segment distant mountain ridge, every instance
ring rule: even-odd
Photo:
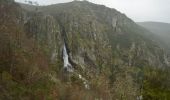
[[[164,44],[162,45],[166,45],[163,47],[169,50],[167,51],[170,51],[170,44],[169,46],[170,42],[170,23],[156,22],[142,22],[138,23],[138,24],[145,28],[149,30],[153,33],[158,36],[158,37]]]

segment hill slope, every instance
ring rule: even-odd
[[[169,50],[167,51],[170,51],[170,45],[169,47],[170,41],[170,24],[166,23],[156,22],[140,22],[142,23],[137,23],[140,25],[149,30],[158,36],[158,38],[160,38],[163,43],[164,47]]]
[[[153,35],[149,31],[139,26],[126,16],[122,14],[114,9],[111,9],[101,5],[97,5],[86,1],[75,1],[68,3],[45,6],[33,6],[20,4],[20,5],[11,0],[4,0],[0,4],[1,15],[3,19],[0,27],[1,41],[5,41],[5,46],[1,43],[0,59],[1,73],[0,90],[4,91],[0,95],[0,99],[11,99],[22,100],[24,99],[29,100],[36,99],[34,100],[48,99],[57,100],[55,99],[64,100],[80,100],[85,99],[89,100],[100,99],[109,100],[120,99],[135,100],[144,97],[145,100],[149,98],[154,99],[168,99],[169,88],[164,91],[161,90],[169,86],[167,77],[169,76],[168,71],[169,62],[167,60],[167,55],[159,46],[155,41],[148,37]],[[11,20],[8,20],[6,16],[9,16]]]

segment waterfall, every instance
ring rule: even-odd
[[[64,69],[65,69],[69,72],[73,72],[73,70],[72,66],[69,61],[69,57],[67,51],[65,43],[64,44],[63,51],[63,55],[64,65]]]
[[[64,42],[63,51],[63,55],[64,67],[63,65],[64,69],[65,70],[69,72],[73,72],[73,68],[70,62],[69,61],[69,56],[67,50],[66,45]],[[86,89],[90,89],[88,82],[84,77],[81,76],[83,75],[76,73],[78,74],[74,73],[77,75],[78,75],[79,79],[83,81],[84,86]]]

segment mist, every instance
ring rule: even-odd
[[[126,15],[132,19],[137,22],[150,21],[162,22],[166,22],[170,23],[170,8],[169,3],[170,5],[170,0],[87,0],[89,1],[97,4],[101,4],[111,8],[114,8],[121,12],[126,14]],[[41,5],[47,5],[59,3],[71,2],[73,0],[31,0],[37,2]],[[15,1],[19,2],[23,2],[26,0],[15,0]]]

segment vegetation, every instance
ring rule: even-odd
[[[147,67],[145,68],[144,69],[144,75],[143,86],[144,84],[143,89],[144,87],[143,92],[144,99],[155,100],[169,100],[170,98],[170,87],[169,85],[170,81],[169,77],[170,73],[170,69],[159,69],[158,67],[158,69]]]
[[[166,54],[164,52],[156,43],[149,39],[147,33],[150,34],[148,31],[138,26],[124,15],[114,10],[100,5],[96,5],[85,1],[76,1],[69,3],[59,5],[55,5],[43,7],[37,7],[38,11],[32,11],[28,8],[34,9],[35,6],[24,6],[24,9],[22,8],[12,0],[1,0],[0,3],[0,60],[0,99],[5,100],[135,100],[141,96],[144,100],[170,100],[170,70],[167,63],[165,63]],[[63,69],[62,49],[65,42],[70,62],[74,68],[74,73],[69,73]],[[85,87],[88,83],[89,88]],[[114,17],[117,21],[112,20]]]

